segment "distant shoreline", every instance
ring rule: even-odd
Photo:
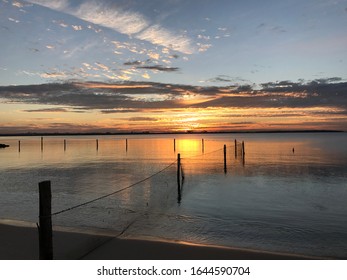
[[[40,133],[36,132],[20,133],[10,133],[0,134],[0,137],[15,136],[78,136],[99,135],[103,135],[101,136],[108,135],[176,135],[203,134],[259,134],[263,133],[264,134],[287,133],[344,133],[347,131],[337,130],[267,130],[261,131],[255,131],[197,131],[175,132],[151,132],[147,131],[139,132],[80,132],[82,133],[74,132],[69,133],[67,132],[57,133],[59,132],[51,133]]]

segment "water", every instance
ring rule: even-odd
[[[51,179],[53,198],[53,213],[75,206],[128,187],[123,191],[78,208],[53,216],[53,224],[68,227],[110,230],[124,237],[159,238],[180,241],[275,251],[326,257],[347,258],[347,158],[347,133],[281,133],[275,134],[237,134],[90,136],[45,137],[42,151],[39,137],[0,137],[0,143],[10,144],[10,148],[0,149],[0,203],[1,207],[0,218],[38,222],[38,182]],[[179,200],[177,184],[177,153],[181,154],[184,179]],[[245,157],[238,153],[235,158],[234,138],[245,142]],[[227,146],[227,165],[224,171],[223,144]],[[20,139],[21,143],[20,152],[17,145]],[[64,139],[68,141],[64,151]],[[99,138],[97,150],[96,138]]]

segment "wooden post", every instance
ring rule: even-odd
[[[242,141],[242,155],[243,159],[245,155],[245,148],[244,141]]]
[[[237,140],[235,139],[234,143],[235,141],[235,158],[237,158]]]
[[[41,137],[41,151],[43,151],[43,137]]]
[[[126,153],[128,150],[128,139],[126,139]]]
[[[64,151],[66,151],[66,139],[64,139]]]
[[[226,156],[226,145],[224,145],[223,154],[224,152],[224,173],[227,173],[227,169]]]
[[[99,148],[99,142],[97,138],[96,140],[96,150],[100,149]]]
[[[174,139],[174,153],[176,150],[176,139]]]
[[[180,153],[178,153],[177,156],[177,180],[178,188],[177,186],[178,194],[178,203],[180,203],[181,199],[181,174],[180,176],[181,172],[181,162]]]
[[[21,152],[21,141],[19,139],[18,144],[18,152]]]
[[[204,139],[202,139],[202,153],[204,153]]]
[[[52,232],[51,209],[51,181],[44,181],[39,183],[39,259],[53,260],[53,247]]]
[[[242,145],[242,163],[244,167],[245,164],[245,145],[243,140]]]

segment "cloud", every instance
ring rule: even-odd
[[[99,62],[95,62],[95,66],[96,65],[101,69],[105,71],[110,71],[109,67]]]
[[[143,64],[142,63],[142,62],[137,60],[135,61],[130,61],[123,63],[123,65],[128,66],[135,66]]]
[[[10,17],[7,19],[12,22],[19,23],[20,21],[12,18]]]
[[[4,105],[16,103],[42,106],[37,109],[24,110],[28,113],[59,113],[59,120],[42,120],[38,122],[33,119],[26,119],[27,126],[21,128],[9,123],[2,124],[0,132],[5,133],[10,130],[25,132],[29,130],[42,131],[45,124],[45,131],[97,131],[104,132],[117,130],[122,131],[129,131],[129,126],[133,130],[175,130],[189,127],[207,130],[258,129],[265,129],[290,127],[297,129],[326,129],[347,130],[347,83],[337,77],[316,80],[294,82],[290,81],[283,81],[264,83],[262,87],[255,89],[252,85],[232,86],[200,86],[131,81],[102,83],[92,81],[86,82],[55,83],[36,85],[8,86],[0,86],[0,102]],[[68,124],[69,120],[64,119],[65,113],[82,112],[91,116],[97,116],[97,120],[89,124],[77,123],[80,119],[72,120],[72,124]]]
[[[150,121],[149,122],[157,121],[157,119],[152,117],[133,117],[128,119],[129,121],[144,122]]]
[[[230,77],[226,75],[219,75],[216,77],[208,80],[208,82],[233,82],[233,79]]]
[[[23,4],[17,1],[13,1],[12,5],[18,8],[22,8],[25,6]]]
[[[191,40],[183,35],[177,35],[170,31],[158,25],[152,25],[137,35],[136,34],[136,38],[148,41],[154,44],[159,45],[187,54],[191,54],[194,50],[191,44]]]
[[[142,77],[146,79],[150,79],[150,75],[148,73],[144,73],[143,75],[142,73]]]
[[[138,33],[150,25],[148,22],[141,14],[135,12],[131,12],[125,11],[117,7],[113,6],[111,7],[99,2],[85,2],[79,6],[76,10],[65,11],[79,18],[91,23],[110,28],[124,34],[131,35]]]
[[[76,31],[81,31],[83,29],[81,25],[71,25],[72,28]],[[66,27],[64,25],[60,24],[62,27]]]
[[[181,69],[177,67],[166,67],[162,65],[156,65],[154,66],[139,66],[135,68],[140,69],[144,69],[157,71],[166,72],[173,72],[178,71]]]
[[[195,50],[190,39],[184,35],[180,35],[165,28],[158,24],[152,24],[150,20],[140,13],[133,11],[123,9],[119,5],[103,2],[91,1],[87,1],[76,7],[69,4],[69,0],[59,0],[55,1],[43,0],[29,0],[28,2],[42,6],[68,14],[90,23],[111,29],[123,34],[134,37],[138,39],[147,41],[155,45],[159,45],[177,51],[187,54],[192,54]]]
[[[118,109],[113,109],[101,110],[99,111],[103,114],[110,114],[127,113],[132,113],[139,112],[143,111],[140,109],[127,109],[122,108]]]
[[[69,5],[69,4],[68,0],[57,0],[53,1],[49,0],[27,0],[27,2],[34,4],[35,4],[49,8],[55,10],[62,11],[68,7]]]
[[[99,124],[77,124],[66,122],[55,122],[51,123],[39,124],[33,123],[29,123],[24,126],[24,125],[17,126],[13,125],[4,125],[0,127],[0,134],[13,134],[42,133],[77,133],[75,132],[84,133],[103,133],[111,131],[109,130],[117,129],[117,125],[113,124],[111,128],[109,127],[104,127]]]
[[[263,84],[261,89],[254,90],[251,85],[218,87],[207,87],[146,82],[121,82],[114,83],[86,82],[56,83],[37,85],[15,86],[0,86],[0,98],[4,99],[6,103],[21,103],[51,106],[63,106],[67,108],[90,110],[99,110],[102,114],[133,112],[144,110],[158,110],[190,108],[202,109],[213,108],[265,108],[280,110],[284,108],[290,108],[318,114],[341,116],[347,113],[347,82],[343,82],[338,78],[328,78],[305,82],[297,82],[285,81]]]
[[[52,72],[46,72],[39,75],[43,78],[50,79],[63,79],[69,77],[69,75],[67,73],[59,71],[54,71]]]
[[[27,110],[23,110],[23,112],[31,112],[48,113],[57,113],[68,112],[68,110],[64,108],[45,108],[43,109],[35,109]]]
[[[206,52],[211,46],[212,48],[212,44],[207,44],[197,43],[198,47],[198,51],[201,52]]]

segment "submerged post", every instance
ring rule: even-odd
[[[126,139],[126,151],[128,151],[128,139]]]
[[[224,157],[224,173],[227,173],[227,169],[226,156],[226,146],[225,144],[223,149]]]
[[[202,153],[204,153],[204,139],[202,139]]]
[[[18,152],[21,152],[21,141],[19,139],[18,144]]]
[[[41,151],[43,151],[43,137],[41,137]]]
[[[53,247],[52,232],[51,209],[51,181],[44,181],[39,183],[39,242],[39,259],[52,260],[53,258]]]
[[[66,151],[66,139],[64,139],[64,151]]]
[[[97,138],[96,140],[96,150],[100,149],[99,148],[99,142]]]
[[[176,139],[174,137],[174,153],[176,150]]]

